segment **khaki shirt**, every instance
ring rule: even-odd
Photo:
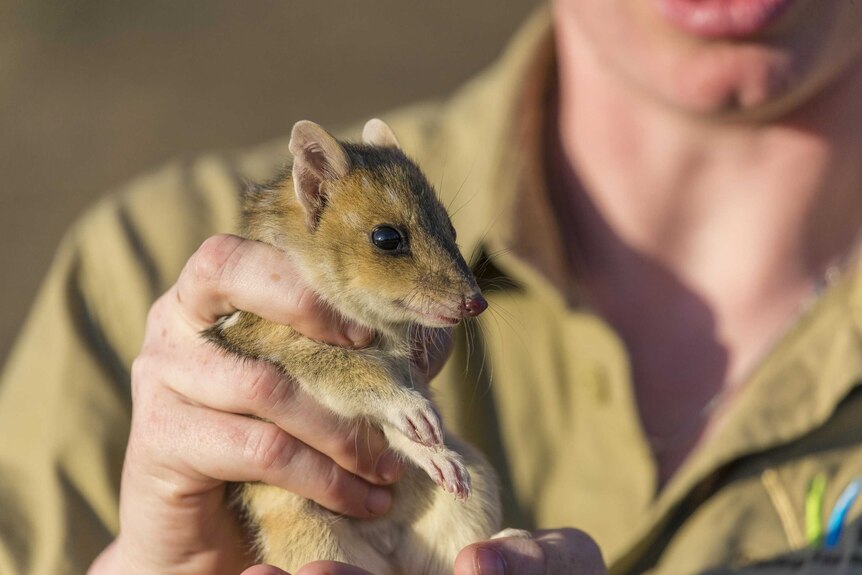
[[[553,65],[553,48],[548,13],[542,12],[528,23],[499,62],[446,101],[425,104],[384,116],[452,208],[461,246],[476,266],[492,308],[467,335],[461,334],[453,358],[434,385],[448,424],[487,453],[500,473],[509,525],[528,528],[579,527],[597,539],[612,572],[691,573],[745,569],[758,573],[862,573],[862,504],[858,500],[849,511],[844,535],[834,550],[807,543],[810,532],[829,514],[845,487],[862,472],[862,396],[857,385],[862,375],[862,275],[857,266],[821,296],[776,345],[729,405],[720,425],[661,491],[657,489],[655,463],[639,422],[625,347],[605,322],[578,302],[577,287],[567,271],[559,227],[544,188],[540,140],[545,95]],[[123,192],[101,201],[67,234],[0,382],[0,574],[81,573],[117,532],[119,480],[130,415],[129,368],[142,343],[146,314],[151,302],[172,284],[189,255],[212,233],[235,230],[243,179],[262,181],[273,175],[289,157],[286,138],[243,153],[212,155],[173,164],[131,183]],[[825,481],[821,498],[810,486],[818,475]]]

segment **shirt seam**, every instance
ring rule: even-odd
[[[780,520],[788,543],[793,550],[806,547],[806,542],[800,521],[793,511],[793,506],[788,492],[781,480],[778,473],[773,469],[765,469],[760,476],[760,480]]]

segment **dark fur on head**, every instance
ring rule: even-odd
[[[246,194],[244,204],[244,232],[248,237],[273,244],[295,258],[323,299],[347,317],[376,329],[383,329],[397,324],[414,323],[439,327],[455,323],[463,317],[464,302],[480,296],[472,273],[457,248],[454,229],[433,188],[419,168],[398,147],[339,142],[318,128],[305,135],[305,147],[297,150],[293,166],[265,185],[252,187]],[[395,228],[403,234],[407,247],[404,253],[392,254],[376,249],[370,236],[379,225]]]

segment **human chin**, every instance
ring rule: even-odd
[[[768,118],[784,114],[801,105],[847,71],[858,56],[862,42],[860,11],[849,3],[824,0],[806,3],[802,0],[781,3],[764,1],[763,5],[782,8],[773,19],[763,18],[757,21],[763,28],[750,35],[743,33],[752,22],[743,22],[736,28],[705,27],[701,30],[683,27],[655,7],[667,3],[701,5],[693,0],[648,0],[640,4],[643,29],[641,40],[650,45],[640,54],[640,61],[621,62],[635,81],[666,104],[693,114],[722,118]],[[703,0],[702,5],[743,3],[747,0]]]
[[[560,47],[580,66],[616,83],[621,82],[672,109],[699,116],[725,118],[768,117],[784,114],[805,102],[850,70],[855,70],[862,41],[862,3],[845,0],[554,0],[553,5]],[[685,9],[697,10],[710,8],[716,11],[709,26],[685,21],[686,13],[668,13]],[[762,6],[747,19],[721,20],[721,9]]]
[[[788,107],[790,103],[800,100],[810,81],[802,64],[784,51],[760,46],[725,46],[708,47],[684,54],[676,53],[630,70],[635,82],[643,89],[667,107],[692,115],[728,119],[767,115]]]
[[[837,55],[826,64],[778,50],[737,50],[730,54],[706,55],[696,61],[684,62],[665,74],[666,81],[656,82],[660,74],[643,79],[644,89],[666,107],[692,116],[723,121],[770,121],[808,109],[835,86],[854,75],[858,79],[862,79],[861,59],[848,54]]]

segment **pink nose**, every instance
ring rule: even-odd
[[[464,299],[462,306],[462,311],[465,316],[473,317],[479,315],[488,307],[488,303],[481,293],[477,293],[472,296]]]

